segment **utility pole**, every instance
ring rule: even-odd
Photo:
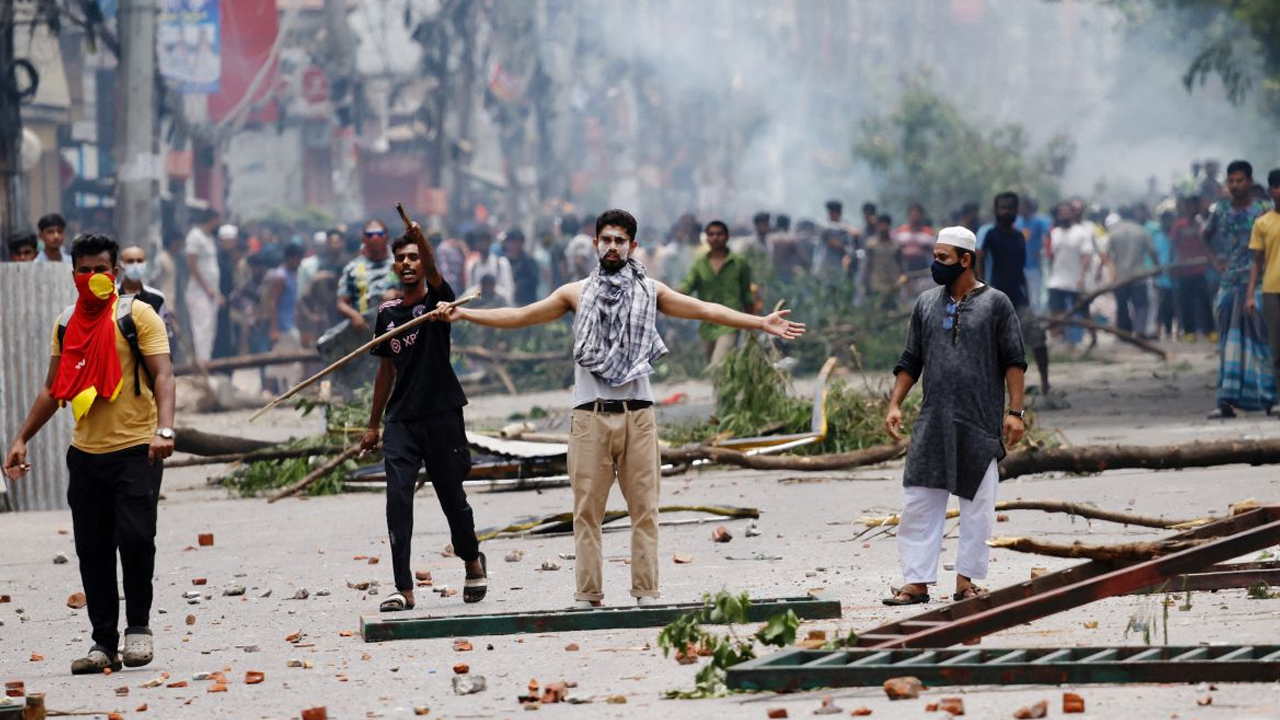
[[[118,169],[115,188],[115,226],[118,241],[124,244],[140,244],[147,248],[153,242],[158,218],[158,183],[163,171],[157,150],[158,142],[156,130],[156,26],[159,0],[120,0],[118,16],[121,46],[117,86],[119,132],[116,150]]]
[[[25,212],[21,205],[20,184],[21,180],[20,147],[22,128],[17,89],[0,84],[0,237],[6,239],[25,224]],[[15,16],[15,3],[11,0],[0,0],[0,69],[12,67],[15,56],[14,36]]]

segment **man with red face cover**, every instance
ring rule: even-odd
[[[118,269],[119,246],[105,235],[84,234],[73,243],[71,253],[78,299],[59,319],[52,337],[52,354],[47,377],[5,459],[3,471],[11,480],[19,480],[32,466],[26,462],[27,444],[62,405],[71,404],[76,428],[66,459],[70,475],[67,498],[71,507],[75,542],[94,644],[86,656],[72,661],[72,674],[90,674],[149,664],[154,657],[149,618],[152,599],[158,498],[164,459],[173,453],[174,380],[165,326],[150,304],[117,294],[115,273]],[[117,550],[123,574],[127,626],[121,663],[116,562]]]

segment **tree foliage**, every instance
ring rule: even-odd
[[[1103,0],[1122,12],[1131,24],[1145,24],[1158,16],[1173,22],[1174,32],[1193,39],[1197,45],[1196,53],[1183,75],[1183,83],[1188,91],[1204,86],[1210,79],[1217,78],[1222,84],[1228,98],[1233,104],[1242,104],[1253,94],[1263,110],[1280,119],[1280,7],[1275,0]]]
[[[1074,151],[1074,143],[1065,135],[1054,136],[1043,148],[1035,149],[1022,125],[1004,124],[987,131],[967,121],[957,107],[940,95],[925,76],[907,81],[897,107],[889,115],[869,117],[861,121],[853,153],[883,175],[882,199],[891,207],[900,209],[912,202],[919,202],[931,213],[949,212],[969,201],[986,202],[1000,191],[1012,190],[1038,198],[1056,198],[1060,179]]]

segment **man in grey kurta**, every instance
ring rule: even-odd
[[[976,237],[965,228],[945,228],[938,236],[931,273],[939,286],[919,296],[911,317],[905,349],[894,369],[896,378],[885,426],[896,440],[902,423],[900,406],[914,384],[923,379],[924,393],[920,416],[913,426],[904,475],[904,504],[898,531],[899,552],[905,583],[884,603],[894,605],[928,602],[928,585],[935,584],[948,497],[955,494],[960,498],[961,528],[955,600],[982,593],[972,580],[985,578],[990,552],[984,542],[990,537],[998,478],[997,463],[1005,454],[1003,438],[1014,444],[1023,436],[1023,384],[1026,365],[1017,313],[1010,299],[999,290],[978,282],[973,271]],[[1004,386],[1009,390],[1009,412],[1005,413]]]

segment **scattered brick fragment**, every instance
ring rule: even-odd
[[[917,678],[913,676],[905,676],[890,679],[885,681],[883,687],[890,700],[913,699],[918,697],[920,692],[924,687],[923,683]]]
[[[198,535],[198,545],[202,547],[207,547],[215,545],[215,536],[211,533],[203,533]]]
[[[461,675],[469,673],[470,668],[468,664],[464,663],[458,663],[453,666],[453,672],[456,674]]]
[[[727,543],[732,540],[733,536],[725,526],[721,525],[716,527],[712,532],[711,539],[716,543]]]
[[[265,676],[264,672],[251,670],[246,672],[245,677],[245,683],[250,685],[263,683]]]
[[[788,718],[788,711],[784,708],[775,708],[767,710],[767,717],[772,719],[783,718]]]
[[[207,578],[195,578],[191,581],[193,586],[203,586],[207,584]]]
[[[66,604],[68,608],[77,610],[85,607],[87,603],[86,597],[83,592],[77,592],[71,594],[67,599]]]
[[[938,704],[940,710],[954,716],[961,716],[965,715],[963,700],[961,697],[944,697],[940,699]]]
[[[577,643],[569,643],[564,648],[566,652],[576,652],[580,649]]]
[[[311,708],[302,710],[301,715],[301,720],[328,720],[326,707],[322,706],[321,707]]]
[[[1048,708],[1047,701],[1042,700],[1031,706],[1020,708],[1013,716],[1019,720],[1028,720],[1047,717]]]
[[[859,707],[851,711],[850,716],[867,716],[871,715],[873,711],[869,708],[865,707]]]
[[[1079,694],[1068,692],[1063,693],[1063,714],[1085,713],[1085,704],[1083,699]]]

